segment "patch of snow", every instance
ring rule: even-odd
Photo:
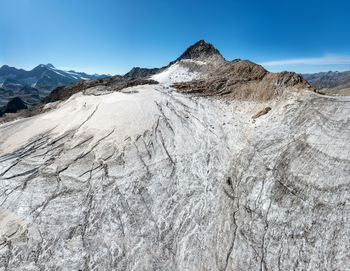
[[[46,67],[50,70],[62,76],[70,78],[77,80],[90,80],[91,78],[83,76],[86,73],[82,73],[76,72],[72,70],[68,71],[64,70],[60,70],[54,67]],[[99,76],[98,74],[94,74],[95,77]]]
[[[80,80],[83,78],[78,74],[75,72],[70,71],[66,71],[67,75],[68,74],[75,79]]]
[[[190,71],[189,67],[185,66],[184,64],[188,64],[192,62],[201,65],[205,63],[201,61],[186,60],[184,61],[178,62],[172,65],[165,70],[160,73],[151,76],[151,80],[152,79],[161,83],[165,85],[170,85],[174,83],[191,81],[200,77],[200,73],[195,71]]]
[[[59,76],[67,77],[67,75],[63,74],[57,70],[51,69],[51,70],[57,74],[61,75]]]

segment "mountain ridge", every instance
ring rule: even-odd
[[[186,49],[179,57],[172,61],[167,65],[160,68],[147,69],[138,67],[134,68],[123,76],[118,75],[114,76],[90,80],[76,82],[66,86],[62,86],[55,89],[43,100],[43,103],[32,109],[22,111],[18,116],[30,116],[41,113],[45,104],[53,102],[66,100],[75,94],[90,88],[99,88],[104,86],[111,91],[116,91],[128,86],[160,83],[165,81],[172,82],[169,84],[180,92],[199,95],[214,96],[218,98],[251,100],[258,99],[268,100],[273,99],[281,95],[284,88],[290,87],[315,91],[301,76],[291,72],[277,73],[270,73],[261,66],[247,60],[235,59],[231,61],[225,60],[219,51],[213,45],[202,40],[200,40]],[[16,117],[16,115],[13,115],[1,121],[9,121]],[[169,77],[175,77],[169,81]]]
[[[48,65],[40,64],[32,69],[27,71],[23,69],[18,69],[4,64],[0,69],[0,85],[3,90],[0,95],[0,106],[6,104],[9,100],[15,96],[21,97],[27,104],[32,105],[38,104],[42,98],[46,97],[52,90],[59,86],[66,85],[81,80],[95,79],[107,76],[108,75],[90,75],[83,73],[72,71],[65,71],[57,69],[50,63]],[[21,94],[21,89],[30,87],[33,89],[33,93],[28,93],[25,95]]]
[[[301,74],[312,86],[319,90],[319,91],[337,95],[350,95],[350,71],[345,71],[341,72],[337,71],[327,71],[329,72],[324,72],[305,74]]]
[[[128,78],[157,80],[157,75],[176,66],[182,69],[197,73],[203,73],[206,80],[209,79],[216,81],[215,86],[216,91],[211,91],[210,95],[218,95],[218,91],[222,97],[223,93],[233,92],[233,88],[237,87],[240,83],[245,84],[249,82],[262,80],[265,75],[272,75],[275,73],[270,73],[261,66],[257,64],[247,60],[236,59],[228,62],[215,47],[210,43],[200,40],[186,49],[179,57],[167,65],[160,68],[145,68],[135,67],[123,76],[118,76],[105,78],[104,83],[100,80],[86,82],[85,88],[106,84],[110,85],[117,84],[119,80],[125,80],[124,77]],[[291,87],[296,86],[315,91],[301,76],[293,72],[284,72],[280,73],[276,73],[275,76],[266,76],[270,77],[264,85],[259,87],[263,92],[270,88],[273,93],[276,87]],[[186,82],[181,86],[181,79],[179,84],[174,83],[175,88],[182,91],[193,88],[199,81],[194,80],[193,82]],[[56,91],[62,92],[71,87],[63,87]],[[213,86],[208,87],[209,82],[205,82],[206,86],[202,86],[199,88],[213,88]],[[46,101],[57,101],[57,100],[47,96]],[[231,87],[229,92],[225,84]],[[67,98],[70,96],[64,95],[59,95]],[[265,95],[271,98],[274,95]],[[83,87],[80,85],[77,91]]]

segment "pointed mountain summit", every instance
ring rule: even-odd
[[[188,48],[181,56],[174,61],[175,62],[182,60],[188,59],[197,60],[207,61],[210,60],[223,61],[225,60],[221,54],[212,44],[208,43],[203,40],[201,40],[196,43]]]
[[[210,62],[216,62],[220,63],[225,61],[224,57],[221,54],[211,43],[208,43],[203,40],[200,40],[188,48],[186,50],[182,55],[175,60],[171,62],[166,66],[159,68],[146,68],[134,67],[124,75],[136,78],[144,78],[148,76],[153,75],[164,70],[179,61],[184,60],[196,60]]]

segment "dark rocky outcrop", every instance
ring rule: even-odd
[[[225,60],[221,54],[212,44],[208,43],[207,43],[203,40],[201,40],[196,43],[188,48],[183,54],[174,61],[169,64],[170,65],[178,61],[183,60],[189,59],[198,60],[214,60],[223,61]]]
[[[25,103],[18,97],[14,97],[16,98],[11,99],[6,106],[3,107],[0,111],[0,117],[7,113],[15,113],[21,110],[26,109],[27,109],[27,107]]]
[[[137,78],[144,78],[157,73],[162,69],[158,68],[150,68],[152,69],[146,68],[134,67],[127,73],[123,76],[127,76]]]

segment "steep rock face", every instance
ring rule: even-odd
[[[227,66],[219,66],[189,59],[178,62],[152,77],[160,84],[142,84],[112,91],[116,77],[87,87],[64,100],[43,106],[52,109],[36,116],[0,125],[0,270],[346,270],[350,268],[350,182],[350,144],[349,97],[329,97],[310,91],[308,85],[293,73],[269,74],[259,66],[237,60]],[[208,74],[208,67],[214,67],[208,81],[227,76],[227,81],[257,82],[262,81],[278,86],[279,94],[263,100],[255,99],[251,95],[249,99],[220,99],[219,94],[202,97],[178,92],[170,85],[177,82],[203,80]]]
[[[173,62],[170,63],[170,65],[178,61],[183,60],[190,59],[194,60],[207,61],[220,61],[220,62],[224,61],[224,59],[220,52],[211,44],[207,43],[203,40],[201,40],[196,43],[188,48],[182,55]]]

